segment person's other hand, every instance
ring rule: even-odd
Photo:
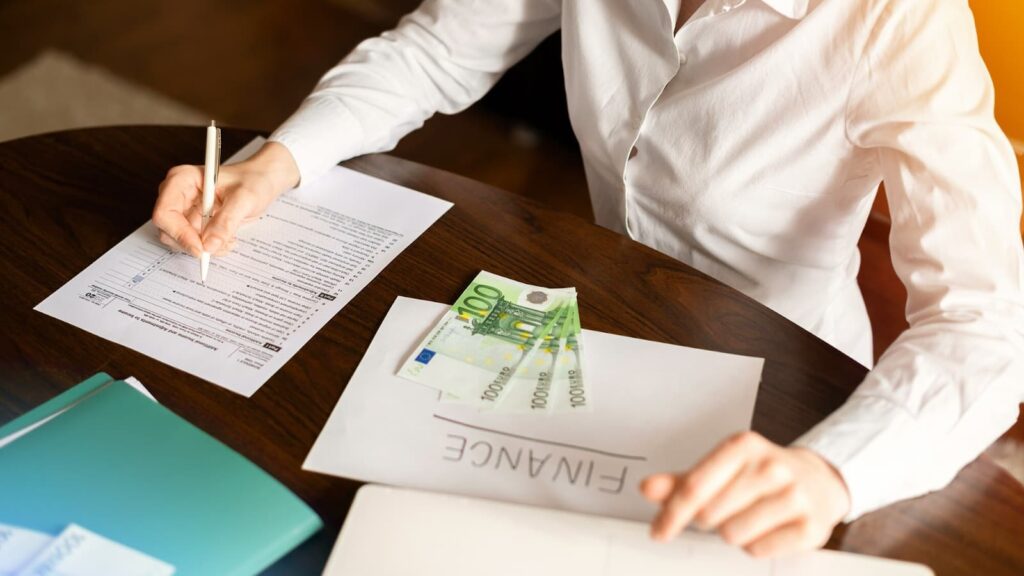
[[[752,432],[744,432],[726,440],[689,471],[677,475],[655,474],[642,481],[641,490],[647,500],[661,504],[661,509],[651,526],[652,537],[661,540],[672,539],[693,521],[698,528],[717,531],[726,542],[741,547],[754,556],[772,556],[821,547],[828,539],[833,529],[847,513],[850,506],[849,493],[843,480],[834,468],[814,452],[805,449],[781,447]]]
[[[297,184],[299,179],[298,169],[289,151],[283,145],[268,141],[255,155],[240,163],[222,166],[219,172],[212,218],[200,237],[203,166],[183,165],[172,168],[160,186],[152,217],[154,223],[160,231],[160,241],[172,249],[185,251],[198,257],[203,250],[216,255],[226,253],[233,246],[236,232],[242,223],[259,217],[278,195]]]

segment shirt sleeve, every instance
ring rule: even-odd
[[[882,11],[857,70],[847,109],[847,133],[854,146],[876,150],[893,219],[890,240],[893,264],[908,293],[906,312],[910,326],[888,350],[846,403],[795,443],[817,452],[836,467],[849,487],[852,506],[847,521],[892,502],[940,489],[1015,422],[1024,394],[1024,252],[1020,233],[1021,191],[1015,158],[1009,143],[993,118],[994,89],[978,50],[972,15],[965,0],[891,0]]]
[[[286,146],[293,155],[303,181],[312,180],[342,160],[361,154],[391,150],[404,135],[419,127],[436,112],[451,114],[462,110],[483,96],[509,67],[529,53],[542,40],[559,28],[560,20],[560,0],[427,0],[416,10],[403,18],[396,28],[364,42],[324,75],[296,112],[273,133],[270,139]]]

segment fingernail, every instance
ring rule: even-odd
[[[215,236],[204,242],[204,251],[214,255],[219,249],[222,246],[223,242],[220,238]]]

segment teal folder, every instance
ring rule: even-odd
[[[246,575],[260,572],[322,527],[319,517],[295,495],[253,463],[126,384],[98,374],[0,428],[0,439],[71,405],[70,409],[0,449],[0,521],[56,535],[71,522],[176,566],[179,575]]]

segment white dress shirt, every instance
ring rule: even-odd
[[[326,75],[296,113],[271,138],[290,148],[304,180],[313,179],[343,158],[388,150],[435,112],[456,113],[479,99],[507,69],[558,28],[571,121],[581,147],[596,221],[705,272],[759,300],[869,367],[872,356],[869,322],[856,279],[860,261],[857,245],[880,182],[884,179],[892,216],[891,248],[894,265],[909,294],[906,312],[911,327],[889,348],[846,404],[798,441],[835,465],[848,485],[853,505],[847,520],[891,502],[941,488],[1015,421],[1024,393],[1024,257],[1019,229],[1021,193],[1013,152],[993,118],[993,87],[979,53],[967,0],[709,0],[676,32],[679,0],[429,0],[392,30],[362,43]]]

